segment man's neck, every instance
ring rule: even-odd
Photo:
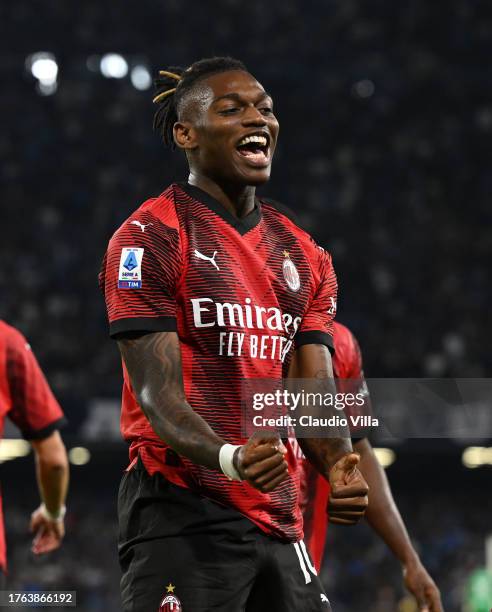
[[[189,175],[188,182],[189,184],[199,188],[207,193],[215,199],[237,218],[243,218],[253,211],[255,206],[255,186],[244,186],[238,187],[235,185],[220,185],[212,179],[201,174],[192,171]]]

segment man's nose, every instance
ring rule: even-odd
[[[267,125],[266,119],[262,113],[253,105],[247,107],[246,111],[243,116],[243,124],[246,125],[264,126]]]

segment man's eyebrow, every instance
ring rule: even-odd
[[[219,96],[213,99],[213,103],[224,99],[228,99],[239,102],[243,100],[242,99],[241,96],[237,93],[228,93],[230,94],[225,94],[221,96]],[[269,92],[263,91],[259,96],[257,100],[257,102],[259,102],[266,98],[271,98],[270,94],[267,93]]]

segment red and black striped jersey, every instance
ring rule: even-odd
[[[65,420],[61,409],[51,390],[29,345],[21,333],[4,322],[0,320],[0,439],[3,435],[5,420],[7,416],[20,430],[25,438],[29,440],[45,438],[62,425]],[[6,568],[6,549],[1,504],[0,498],[0,568]]]
[[[327,505],[330,495],[330,485],[317,471],[312,464],[307,461],[299,448],[297,454],[301,464],[300,504],[304,522],[304,538],[316,568],[320,569],[325,546],[328,523]],[[333,331],[333,337],[335,352],[333,359],[333,367],[334,375],[337,379],[337,390],[343,387],[344,381],[351,382],[355,381],[366,389],[365,385],[361,352],[356,338],[347,327],[335,321]],[[370,401],[367,397],[366,402],[366,407]]]
[[[172,184],[161,196],[147,201],[116,231],[109,244],[100,275],[100,284],[105,296],[112,338],[131,332],[176,331],[180,341],[185,393],[188,402],[227,443],[240,444],[246,442],[241,433],[241,383],[243,379],[270,378],[277,380],[286,374],[294,346],[309,343],[320,343],[331,347],[337,285],[330,256],[273,203],[257,200],[254,211],[239,220],[207,193],[189,184]],[[288,448],[289,478],[270,494],[263,494],[246,483],[229,481],[224,475],[195,464],[174,452],[156,435],[135,399],[127,372],[123,366],[124,379],[121,424],[122,434],[130,444],[130,462],[139,455],[150,474],[158,471],[175,484],[191,488],[216,501],[234,507],[266,532],[290,541],[302,538],[302,522],[298,501],[298,465],[292,449]]]

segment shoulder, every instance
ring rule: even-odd
[[[4,321],[0,319],[0,343],[4,346],[17,346],[21,345],[23,346],[27,344],[27,341],[21,332],[14,327],[8,324]]]
[[[171,229],[178,229],[178,220],[174,195],[174,185],[170,185],[160,196],[150,198],[143,202],[140,207],[133,212],[121,225],[116,231],[114,235],[115,236],[122,232],[137,235],[154,234],[156,230],[163,227]]]
[[[170,185],[164,192],[157,197],[149,198],[124,221],[114,233],[109,242],[109,250],[123,246],[128,247],[143,247],[151,248],[156,245],[169,242],[176,246],[179,240],[179,225],[174,194],[174,185]]]
[[[330,254],[317,244],[317,243],[304,227],[296,211],[284,204],[271,198],[261,198],[262,209],[267,220],[274,220],[286,229],[291,231],[302,246],[303,250],[308,254],[313,262],[326,260],[331,258]]]
[[[271,198],[260,198],[262,205],[263,209],[280,218],[284,218],[286,222],[289,222],[294,225],[301,230],[301,224],[298,216],[296,212],[289,207],[278,201]]]
[[[356,338],[349,328],[335,320],[333,330],[333,339],[335,351],[334,366],[337,376],[342,378],[348,376],[349,373],[355,369],[360,360],[360,352],[358,343]]]

